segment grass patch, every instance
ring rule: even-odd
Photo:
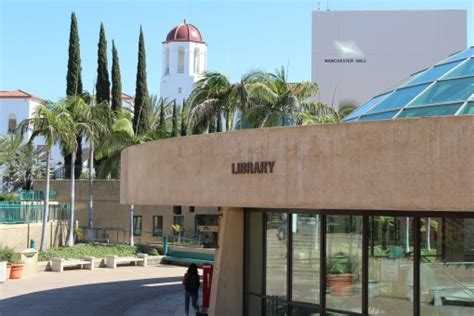
[[[93,256],[96,258],[104,258],[109,255],[114,255],[123,257],[128,256],[133,256],[138,253],[146,253],[150,255],[157,255],[158,251],[154,248],[146,245],[139,245],[132,247],[128,245],[104,245],[80,244],[73,247],[66,247],[52,248],[39,253],[39,261],[48,261],[55,257],[75,259],[80,259],[86,256]]]

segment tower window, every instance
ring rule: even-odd
[[[178,64],[177,73],[184,73],[184,57],[185,52],[184,51],[184,47],[179,47],[178,52]]]
[[[15,114],[9,114],[8,119],[8,133],[14,133],[16,131],[17,125],[17,119]]]
[[[197,46],[194,50],[194,73],[198,73],[197,74],[201,72],[200,61],[200,51],[198,47]]]
[[[167,47],[165,53],[165,74],[169,74],[170,72],[170,51],[169,47]]]
[[[182,87],[179,87],[178,89],[178,93],[182,93]]]

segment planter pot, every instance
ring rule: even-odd
[[[22,275],[23,269],[24,268],[23,264],[12,264],[11,266],[10,279],[20,279]]]
[[[6,277],[8,281],[10,279],[11,269],[11,263],[7,263],[7,272]]]
[[[328,278],[328,282],[331,290],[331,294],[335,296],[344,296],[351,295],[352,293],[352,287],[354,276],[353,274],[335,274],[333,275],[329,275]]]

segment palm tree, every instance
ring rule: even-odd
[[[295,113],[299,112],[301,102],[315,95],[319,90],[316,84],[309,82],[289,83],[287,80],[287,71],[282,67],[274,73],[254,72],[248,80],[249,84],[247,86],[249,103],[248,109],[244,114],[243,119],[252,127],[256,128],[274,126],[283,126],[294,123],[295,119]]]
[[[46,247],[46,227],[48,219],[49,211],[50,174],[50,159],[52,146],[61,139],[63,141],[67,143],[73,143],[73,140],[66,139],[77,134],[71,133],[71,131],[75,132],[75,127],[71,117],[62,105],[45,104],[47,105],[40,105],[34,112],[32,118],[23,121],[20,125],[21,130],[23,134],[29,129],[32,129],[32,134],[28,144],[32,144],[34,139],[39,136],[44,138],[46,153],[46,175],[44,199],[44,209],[40,251],[43,251]]]
[[[351,113],[355,108],[354,106],[348,105],[341,107],[337,110],[329,106],[319,102],[311,102],[307,103],[302,103],[301,108],[299,112],[295,113],[295,120],[297,125],[309,125],[330,123],[334,123],[342,121],[344,117]]]
[[[41,151],[33,148],[32,144],[24,143],[22,135],[16,134],[12,134],[4,137],[0,137],[0,166],[5,167],[4,174],[5,172],[7,182],[13,184],[13,189],[20,188],[31,191],[34,179],[41,178],[45,176],[44,169],[45,161]]]
[[[240,82],[232,84],[225,75],[217,72],[207,72],[202,79],[198,81],[188,100],[188,104],[190,109],[190,117],[191,127],[194,133],[200,133],[205,131],[210,125],[215,127],[218,132],[222,131],[222,116],[225,120],[226,131],[232,130],[234,121],[234,117],[237,111],[246,109],[247,101],[247,89],[246,91],[247,80],[251,77],[248,75],[243,76]]]

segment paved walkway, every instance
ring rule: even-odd
[[[184,297],[181,281],[186,269],[181,267],[160,265],[147,267],[120,267],[116,269],[99,268],[93,271],[85,270],[72,270],[61,273],[51,272],[41,272],[32,277],[18,280],[12,280],[0,285],[0,316],[21,315],[135,315],[179,316],[184,315]]]

